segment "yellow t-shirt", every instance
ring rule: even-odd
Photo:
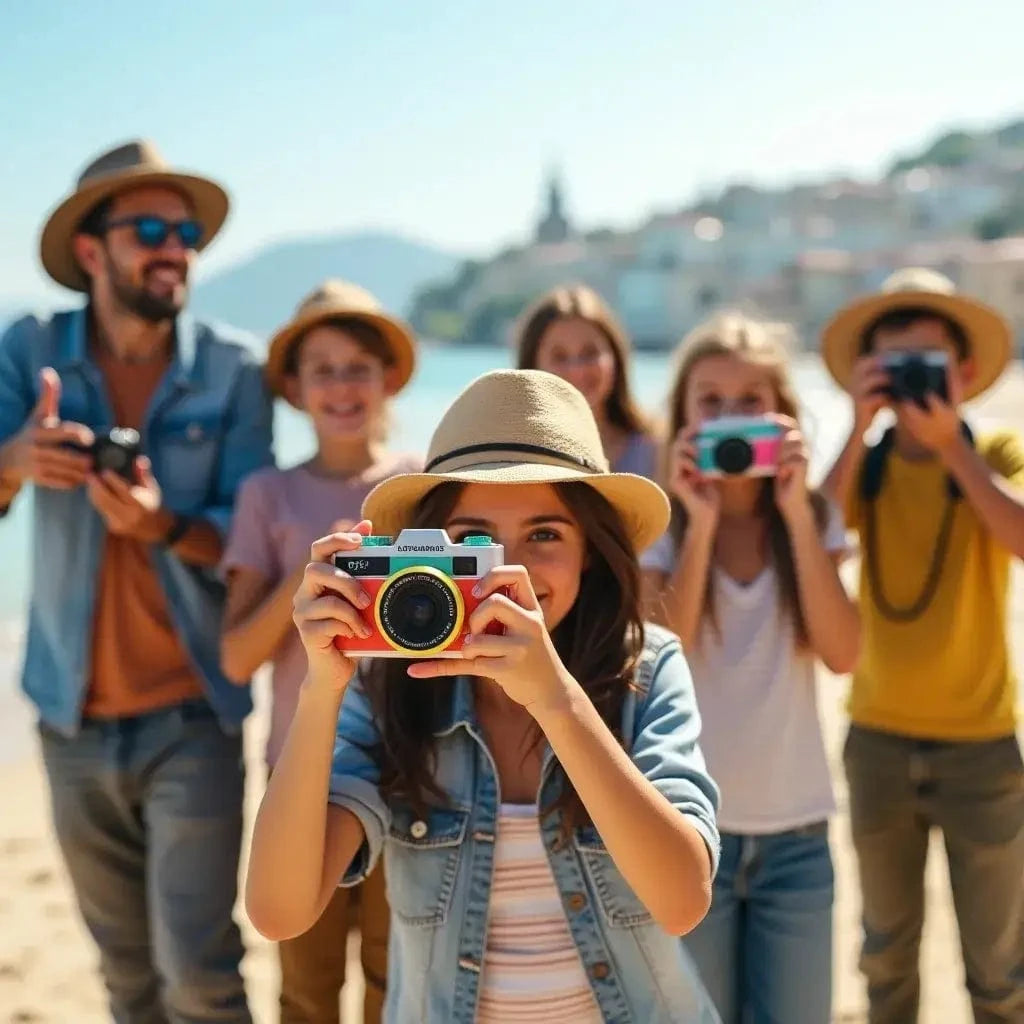
[[[853,678],[849,707],[851,719],[859,725],[921,738],[953,740],[989,739],[1014,733],[1016,684],[1008,643],[1008,599],[1011,553],[992,538],[965,497],[956,503],[947,552],[933,599],[917,619],[909,622],[892,621],[883,615],[871,593],[866,543],[862,543],[860,574],[861,657]],[[889,455],[875,513],[879,571],[883,595],[894,608],[908,608],[922,591],[939,534],[946,502],[946,472],[939,459],[910,463],[892,450]],[[994,471],[1015,486],[1024,488],[1024,447],[1016,434],[1001,432],[977,440],[977,452]],[[846,508],[848,525],[864,536],[865,504],[856,488]]]

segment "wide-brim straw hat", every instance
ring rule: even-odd
[[[410,524],[419,501],[442,482],[510,484],[577,482],[593,488],[616,509],[637,552],[645,549],[663,534],[671,517],[668,499],[659,486],[648,479],[631,473],[611,473],[594,417],[584,397],[575,387],[551,373],[535,370],[498,370],[484,374],[469,384],[447,409],[433,434],[427,455],[426,472],[393,476],[377,485],[363,502],[363,515],[372,521],[375,533],[395,535]]]
[[[73,252],[72,241],[83,220],[99,203],[129,188],[148,186],[166,186],[184,194],[191,203],[195,218],[202,224],[203,234],[196,248],[200,250],[209,245],[224,223],[229,209],[229,199],[225,190],[213,180],[172,169],[162,156],[154,143],[148,140],[134,140],[100,155],[83,170],[72,193],[61,202],[47,219],[40,238],[40,253],[42,265],[51,278],[72,290],[88,291],[89,279],[78,263]]]
[[[351,318],[367,324],[379,332],[391,354],[394,394],[408,383],[415,369],[417,345],[412,329],[399,318],[387,313],[372,294],[358,285],[338,279],[328,279],[319,285],[300,302],[292,319],[275,333],[269,342],[265,372],[268,384],[275,394],[290,400],[285,387],[288,356],[293,344],[312,328],[326,321],[339,318]]]
[[[926,268],[905,268],[890,275],[883,284],[880,292],[857,300],[842,309],[826,326],[822,339],[822,353],[825,364],[836,382],[845,390],[849,390],[854,366],[860,356],[864,331],[881,315],[904,308],[924,308],[947,317],[960,325],[966,337],[974,371],[972,379],[965,383],[964,400],[975,397],[987,389],[997,380],[1012,358],[1012,337],[1008,323],[997,311],[979,301],[956,292],[953,282],[940,273]]]

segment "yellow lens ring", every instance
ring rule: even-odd
[[[374,605],[374,617],[379,633],[386,643],[395,651],[416,656],[422,656],[442,652],[450,646],[461,633],[465,614],[465,607],[462,594],[457,585],[443,572],[431,566],[409,566],[392,574],[378,590]],[[448,636],[442,643],[431,648],[412,651],[392,639],[382,621],[382,606],[384,598],[395,582],[404,577],[416,574],[427,575],[433,577],[443,584],[453,597],[456,612],[454,626]]]

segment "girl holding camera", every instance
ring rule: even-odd
[[[629,336],[597,292],[586,286],[560,286],[542,296],[524,315],[516,337],[517,364],[520,369],[539,369],[556,374],[575,386],[584,395],[596,420],[606,454],[612,469],[657,479],[657,443],[651,423],[641,410],[632,391],[630,380],[632,349]]]
[[[703,918],[717,857],[716,790],[698,747],[699,720],[687,667],[676,638],[642,621],[637,552],[666,528],[669,511],[665,494],[647,478],[610,472],[593,415],[579,391],[548,372],[505,370],[486,374],[470,384],[447,410],[431,440],[426,473],[392,477],[371,491],[356,529],[318,539],[295,599],[295,621],[310,663],[288,737],[256,820],[246,895],[249,917],[265,936],[279,938],[304,931],[338,886],[356,883],[384,856],[393,918],[385,1021],[457,1024],[494,1021],[718,1021],[677,939]],[[344,654],[346,638],[373,635],[369,595],[358,580],[337,569],[333,557],[356,551],[370,530],[393,536],[410,527],[444,529],[453,544],[483,535],[504,546],[504,564],[480,577],[461,659],[376,659],[355,661]]]
[[[306,655],[292,620],[292,596],[301,581],[312,541],[333,529],[349,529],[359,520],[361,503],[371,488],[390,475],[420,469],[421,458],[392,452],[386,444],[387,402],[406,385],[415,367],[416,343],[408,327],[382,310],[373,296],[349,282],[327,280],[302,301],[293,319],[276,333],[268,347],[266,378],[272,392],[309,416],[318,447],[311,460],[283,471],[272,467],[251,475],[242,486],[222,567],[229,582],[221,662],[226,675],[242,684],[266,661],[273,662],[271,724],[266,753],[268,768],[274,773],[306,672]],[[305,930],[280,943],[282,1024],[338,1020],[339,996],[345,977],[347,931],[357,908],[361,936],[361,956],[366,986],[363,1017],[367,1023],[380,1021],[384,995],[389,914],[382,871],[376,871],[357,892],[338,888]]]
[[[747,1019],[819,1024],[830,1016],[832,872],[826,821],[835,807],[816,705],[816,663],[820,658],[833,672],[851,671],[858,652],[859,619],[837,573],[846,537],[840,515],[807,485],[808,451],[801,431],[784,347],[773,326],[730,313],[698,327],[681,345],[670,400],[671,445],[666,472],[673,510],[670,531],[641,558],[649,616],[679,633],[692,669],[703,722],[708,765],[721,789],[722,858],[709,915],[685,941],[725,1024]]]

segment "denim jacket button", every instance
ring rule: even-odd
[[[595,979],[600,980],[607,978],[610,973],[610,968],[607,962],[598,962],[591,967],[590,972]]]
[[[586,907],[586,898],[581,892],[572,892],[567,898],[567,903],[570,910],[578,912]]]
[[[186,437],[189,442],[197,442],[203,439],[204,433],[202,425],[196,422],[188,423],[186,430]]]
[[[410,825],[410,833],[413,839],[422,839],[428,833],[428,827],[425,821],[417,820]]]

